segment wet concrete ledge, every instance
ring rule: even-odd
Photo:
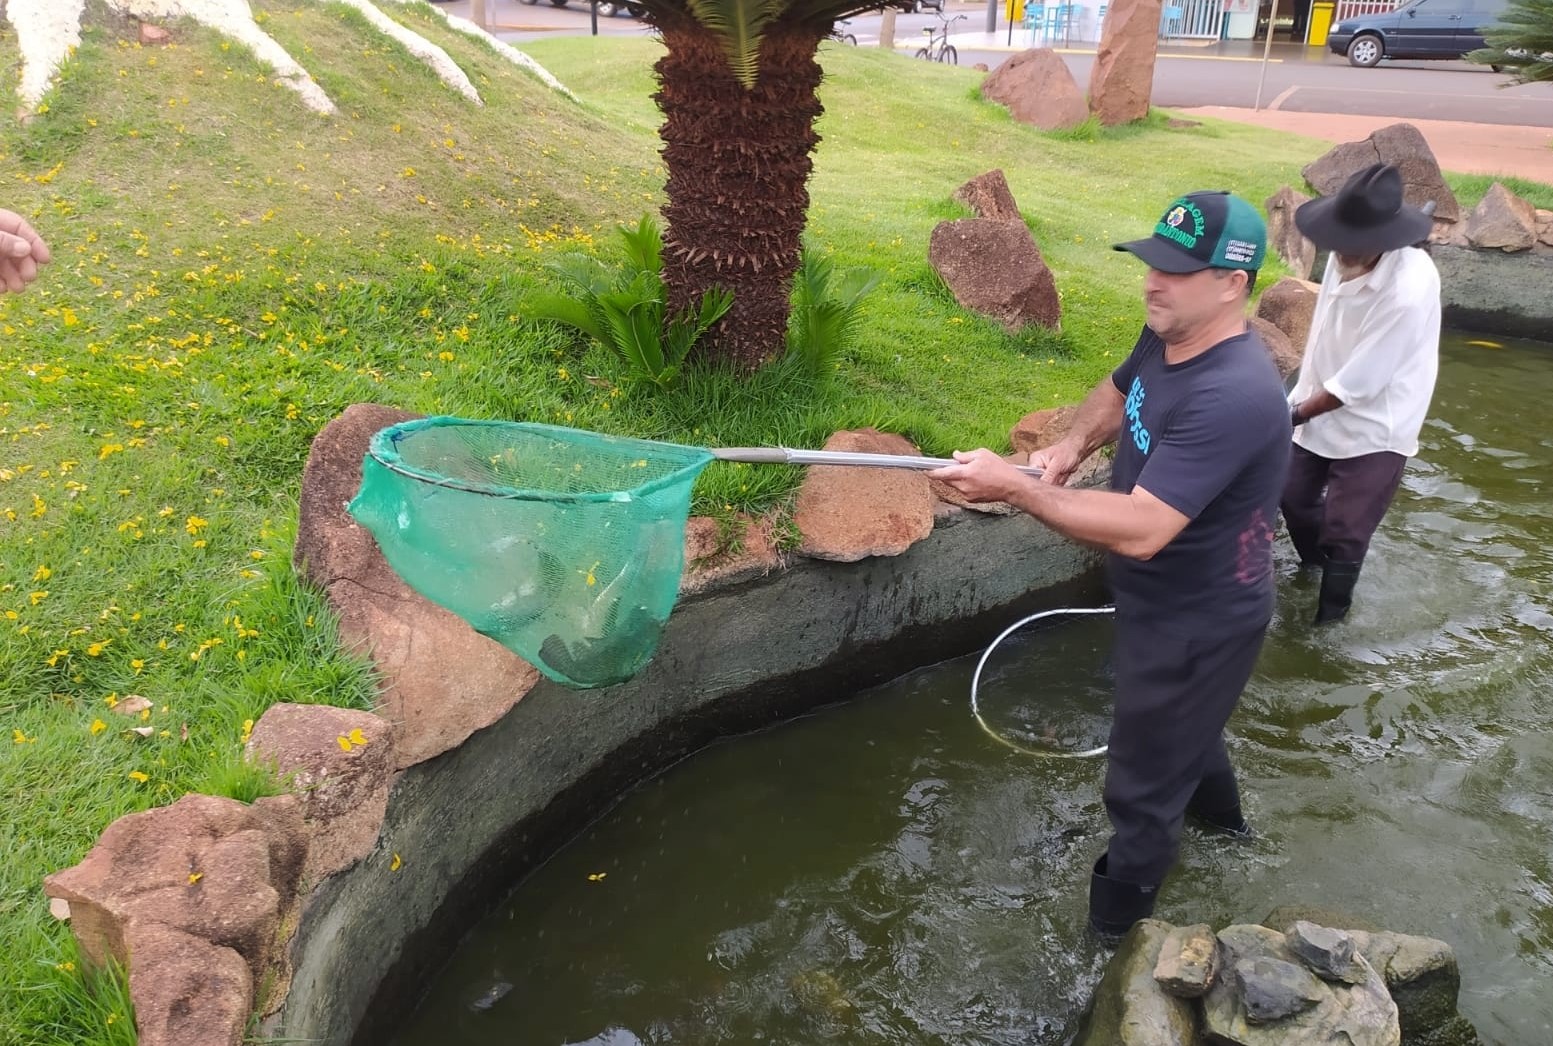
[[[265,1031],[289,1040],[382,1046],[417,1000],[427,979],[448,959],[464,934],[532,870],[614,804],[626,791],[715,740],[778,723],[920,667],[979,649],[1016,617],[1038,609],[1103,602],[1095,553],[1066,542],[1023,515],[1000,517],[963,512],[942,518],[932,534],[900,556],[845,564],[802,559],[778,573],[685,598],[675,610],[655,659],[637,678],[614,689],[578,693],[543,681],[496,724],[471,736],[462,746],[404,771],[394,786],[376,853],[323,884],[307,902],[293,948],[294,973],[285,1005]],[[401,855],[402,868],[390,871],[389,854]]]
[[[1509,253],[1441,243],[1433,245],[1430,252],[1441,275],[1443,318],[1447,326],[1502,336],[1553,342],[1553,250]]]

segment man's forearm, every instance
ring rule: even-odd
[[[1108,376],[1098,384],[1080,405],[1064,441],[1078,449],[1078,460],[1083,461],[1100,448],[1116,440],[1121,430],[1124,399]]]
[[[1078,542],[1135,559],[1148,559],[1163,546],[1155,520],[1150,519],[1131,495],[1108,491],[1060,487],[1027,478],[1013,493],[1008,502],[1064,536]]]
[[[1345,404],[1325,388],[1320,388],[1312,395],[1294,406],[1291,411],[1291,420],[1296,426],[1318,416],[1340,408]]]

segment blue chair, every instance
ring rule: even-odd
[[[1179,35],[1184,27],[1184,7],[1177,5],[1165,5],[1162,10],[1160,36],[1167,37]]]
[[[1060,3],[1047,10],[1046,33],[1048,39],[1053,39],[1060,34],[1066,39],[1070,31],[1076,5],[1071,3]]]
[[[1024,27],[1030,31],[1030,40],[1032,47],[1037,37],[1043,29],[1046,17],[1044,4],[1027,4],[1024,9],[1022,22]]]

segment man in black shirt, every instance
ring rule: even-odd
[[[1292,427],[1278,374],[1262,341],[1246,325],[1245,308],[1265,251],[1265,223],[1250,204],[1225,192],[1197,192],[1174,201],[1148,238],[1117,245],[1145,262],[1146,324],[1128,359],[1086,397],[1065,439],[1030,459],[1045,470],[1040,481],[1020,473],[987,449],[955,454],[959,464],[931,472],[974,500],[1008,502],[1074,540],[1105,549],[1116,606],[1116,699],[1103,798],[1115,833],[1093,868],[1089,923],[1102,937],[1115,937],[1152,912],[1157,889],[1176,860],[1185,813],[1190,811],[1224,833],[1249,835],[1222,733],[1258,657],[1273,605],[1272,540],[1288,459]],[[1104,444],[1117,442],[1109,491],[1065,488],[1075,468]]]

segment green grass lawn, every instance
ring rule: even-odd
[[[339,652],[326,606],[294,579],[289,562],[301,470],[313,435],[350,403],[369,400],[424,412],[545,421],[692,443],[818,445],[836,428],[872,425],[906,433],[931,454],[982,444],[1004,449],[1009,426],[1028,410],[1074,401],[1127,352],[1140,321],[1141,267],[1107,245],[1147,230],[1172,195],[1196,188],[1230,188],[1258,202],[1297,175],[1322,144],[1225,124],[1050,136],[1022,127],[976,97],[977,75],[868,50],[828,47],[810,237],[841,264],[882,270],[859,342],[820,388],[694,372],[667,394],[631,386],[615,359],[524,321],[524,297],[546,281],[542,263],[562,250],[613,250],[613,226],[661,203],[648,41],[556,39],[530,49],[583,100],[572,103],[421,9],[389,8],[456,56],[486,99],[471,106],[345,8],[257,2],[267,30],[307,66],[342,109],[333,119],[312,115],[239,47],[196,27],[180,27],[175,46],[142,50],[121,27],[92,28],[41,117],[25,127],[0,119],[7,206],[31,216],[57,258],[28,293],[0,300],[0,869],[0,1044],[131,1043],[134,1032],[121,990],[85,983],[68,932],[47,915],[40,878],[79,859],[113,818],[197,791],[249,798],[275,785],[240,762],[247,725],[278,700],[368,706],[371,672]],[[1010,335],[955,306],[924,257],[934,223],[964,214],[949,194],[969,176],[1002,167],[1057,278],[1066,307],[1063,332]],[[792,468],[716,465],[702,477],[697,510],[724,513],[781,506],[799,478]],[[132,718],[114,708],[134,694],[151,706]],[[4,34],[0,58],[16,66],[16,38]]]

